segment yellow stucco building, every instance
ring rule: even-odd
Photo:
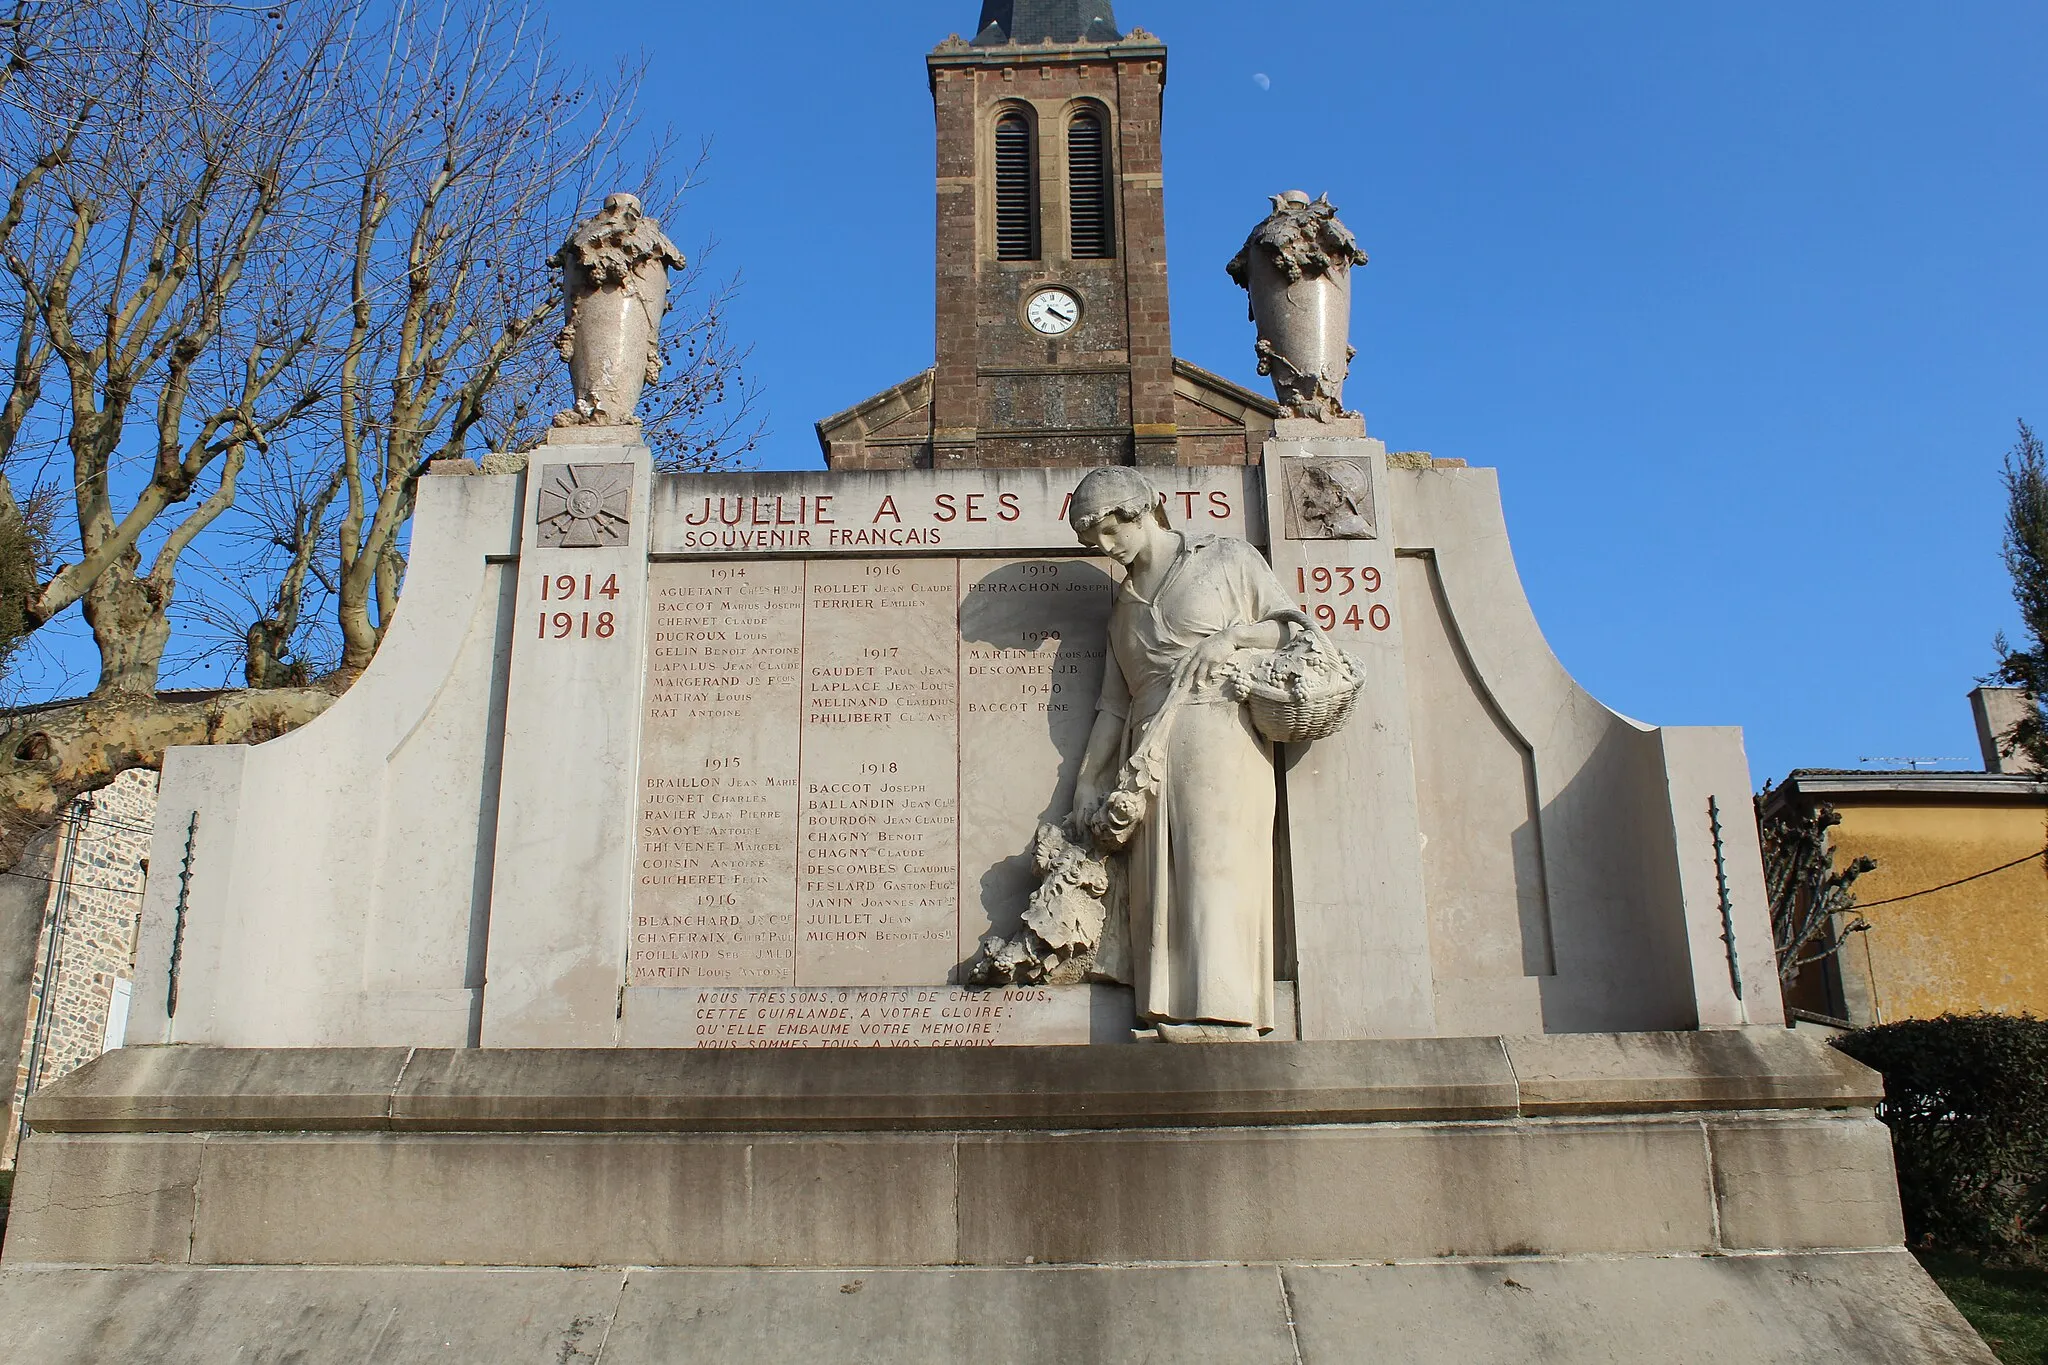
[[[1834,833],[1837,867],[1862,854],[1879,865],[1855,883],[1857,909],[1873,927],[1853,936],[1823,972],[1810,969],[1788,996],[1788,1006],[1858,1026],[1953,1012],[2029,1013],[2048,1018],[2048,782],[2037,772],[1996,770],[2016,765],[1996,752],[2000,697],[1974,693],[1989,772],[1794,770],[1773,797],[1805,807],[1831,803],[1843,817]]]

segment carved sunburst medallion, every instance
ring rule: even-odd
[[[538,546],[549,548],[600,548],[626,544],[630,528],[633,467],[629,464],[547,465],[537,501]]]

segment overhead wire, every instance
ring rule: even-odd
[[[2037,851],[1992,868],[1928,888],[1875,901],[1854,903],[1846,909],[1860,911],[1913,899],[1963,885],[2033,861],[2048,858],[2048,846]]]

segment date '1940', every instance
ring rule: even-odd
[[[538,617],[538,639],[584,638],[611,639],[616,633],[616,616],[611,610],[543,610]],[[609,575],[599,584],[593,574],[558,574],[543,576],[540,581],[540,597],[543,602],[592,602],[597,599],[613,600],[621,593],[616,574]]]
[[[1304,595],[1341,599],[1336,601],[1303,602],[1302,608],[1324,631],[1334,630],[1341,626],[1356,631],[1370,630],[1384,632],[1391,628],[1391,611],[1383,602],[1342,602],[1343,598],[1377,594],[1383,585],[1381,570],[1375,567],[1319,566],[1312,569],[1297,567],[1297,590]]]

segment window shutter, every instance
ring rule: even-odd
[[[1006,261],[1029,261],[1037,258],[1033,140],[1029,120],[1019,112],[1003,113],[996,126],[995,153],[996,232],[998,259]]]
[[[1074,259],[1103,259],[1115,256],[1107,161],[1103,123],[1093,111],[1076,114],[1068,127],[1070,241]]]

